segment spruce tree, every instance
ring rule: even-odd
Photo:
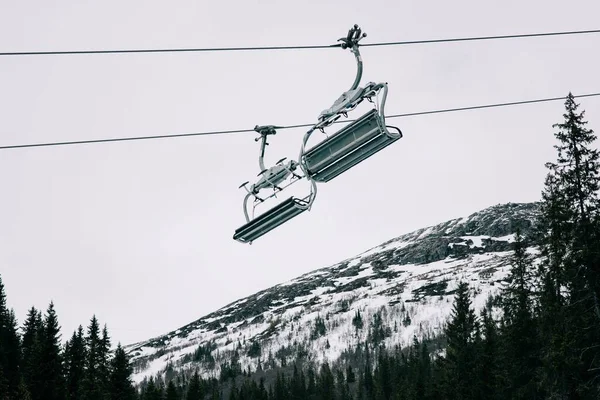
[[[159,387],[155,381],[154,377],[151,376],[148,381],[147,385],[143,391],[142,398],[142,400],[162,400],[161,397],[162,397],[161,388]]]
[[[575,103],[574,98],[570,92],[565,103],[566,111],[563,122],[552,126],[559,129],[554,133],[559,143],[555,147],[558,153],[556,163],[546,163],[550,174],[556,178],[566,204],[568,221],[571,229],[568,233],[569,255],[570,261],[567,266],[570,290],[579,290],[587,292],[593,300],[592,305],[596,316],[600,321],[600,307],[598,298],[600,294],[600,281],[599,266],[594,263],[600,259],[599,244],[593,240],[598,237],[599,200],[597,195],[600,188],[600,151],[591,147],[596,139],[593,130],[586,128],[587,123],[584,119],[585,112],[577,112],[579,105]]]
[[[600,360],[590,349],[600,347],[600,307],[599,303],[600,289],[600,220],[598,192],[600,179],[600,152],[590,147],[596,138],[592,130],[585,127],[584,112],[579,112],[573,96],[569,92],[565,104],[564,121],[554,125],[555,130],[557,157],[556,163],[546,163],[549,170],[543,194],[542,220],[547,231],[542,248],[545,261],[542,271],[543,289],[540,299],[541,325],[541,341],[544,345],[543,353],[542,386],[548,390],[547,396],[565,397],[590,396],[599,394],[595,381],[599,380]]]
[[[171,380],[168,385],[167,387],[166,394],[166,400],[179,400],[177,389],[173,381]],[[117,398],[112,397],[111,400],[115,399]]]
[[[132,369],[127,355],[119,343],[116,348],[115,353],[110,365],[109,386],[110,400],[133,400],[136,398],[133,384],[131,380]]]
[[[355,374],[351,365],[349,364],[347,367],[346,371],[346,375],[347,383],[350,384],[354,383],[356,380]]]
[[[299,369],[295,363],[294,366],[292,377],[290,384],[291,394],[291,399],[296,400],[304,400],[306,397],[306,392],[305,381],[303,373]]]
[[[290,397],[287,391],[285,376],[282,372],[278,371],[277,371],[275,383],[274,388],[274,400],[286,400]]]
[[[38,370],[39,338],[39,334],[42,327],[42,317],[40,312],[35,307],[31,307],[28,312],[26,319],[22,328],[23,332],[22,337],[22,353],[21,372],[24,384],[30,391],[38,384],[34,381]]]
[[[40,352],[39,357],[40,365],[38,366],[40,373],[38,384],[40,388],[39,394],[42,394],[44,400],[63,400],[65,396],[64,367],[63,362],[63,358],[60,340],[60,328],[53,302],[48,305],[44,319],[42,332],[40,340]]]
[[[569,230],[569,215],[564,193],[561,189],[557,177],[550,173],[546,178],[544,187],[539,228],[541,232],[541,249],[542,261],[539,265],[537,274],[540,284],[536,314],[539,328],[538,340],[541,345],[540,354],[539,387],[543,388],[544,395],[548,397],[566,397],[566,381],[570,368],[567,363],[567,335],[568,324],[565,306],[566,302],[565,295],[562,289],[566,286],[565,271],[565,258],[568,252]]]
[[[7,308],[7,300],[4,285],[0,275],[0,389],[2,394],[8,399],[12,399],[16,396],[20,379],[19,372],[20,344],[18,335],[16,331],[16,319],[13,312]]]
[[[317,387],[317,383],[316,374],[314,368],[310,365],[309,365],[307,373],[307,399],[313,399],[317,398],[318,391]]]
[[[102,341],[100,335],[100,330],[98,321],[95,314],[90,321],[85,339],[86,345],[86,350],[85,371],[82,384],[82,400],[103,400],[107,389],[104,385],[103,372],[102,368],[105,360],[103,356]]]
[[[105,388],[105,398],[108,392],[110,376],[110,359],[111,353],[110,349],[111,345],[111,341],[106,324],[105,324],[102,331],[102,336],[100,340],[99,353],[99,377],[101,386]]]
[[[474,398],[474,388],[475,376],[474,372],[475,364],[475,345],[477,325],[477,321],[475,313],[471,306],[468,283],[464,282],[460,282],[458,286],[450,320],[445,330],[447,341],[445,365],[448,380],[446,383],[446,394],[448,399],[457,399],[468,400]]]
[[[5,309],[0,312],[6,314],[1,318],[5,320],[2,322],[3,326],[0,326],[0,344],[2,355],[2,365],[3,373],[6,384],[6,393],[10,399],[17,399],[19,389],[19,385],[21,381],[20,368],[21,359],[20,338],[17,331],[17,322],[14,310],[9,311]]]
[[[79,399],[82,392],[82,384],[84,375],[85,361],[85,340],[82,326],[80,325],[77,330],[72,336],[65,346],[65,366],[66,388],[66,400],[74,400]]]
[[[200,376],[196,370],[190,381],[185,400],[201,400],[204,394],[201,388]]]
[[[323,362],[319,375],[318,384],[320,399],[325,400],[335,400],[335,379],[328,362]]]
[[[517,399],[532,398],[536,397],[535,379],[539,356],[537,345],[538,339],[535,319],[533,315],[532,294],[531,288],[532,282],[532,258],[527,252],[527,245],[519,230],[516,231],[511,273],[509,278],[510,282],[503,292],[504,324],[504,342],[508,378],[507,392],[510,397]]]
[[[496,322],[493,318],[491,313],[491,309],[485,308],[481,313],[481,317],[483,328],[483,338],[480,343],[480,348],[478,349],[477,366],[477,394],[479,398],[491,400],[497,399],[499,400],[505,398],[502,394],[503,385],[502,372],[502,367],[504,366],[501,354],[500,334],[498,330]]]
[[[431,361],[429,350],[427,343],[423,340],[420,347],[420,352],[419,367],[417,383],[417,398],[425,400],[431,398],[431,382],[432,378]]]

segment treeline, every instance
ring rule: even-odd
[[[106,324],[102,330],[96,317],[92,317],[86,331],[80,326],[66,343],[62,345],[58,317],[52,301],[44,313],[33,307],[29,310],[23,326],[19,327],[13,310],[8,309],[4,286],[0,276],[0,400],[130,400],[137,399],[137,393],[131,381],[131,368],[126,354],[119,343],[115,351],[111,351],[111,343]]]

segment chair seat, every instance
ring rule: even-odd
[[[351,123],[327,139],[305,152],[304,157],[306,168],[312,179],[322,182],[327,182],[366,159],[400,138],[401,134],[391,134],[383,124],[377,110],[372,109],[357,120]]]
[[[250,243],[260,237],[296,216],[307,210],[309,204],[306,200],[291,197],[264,213],[237,229],[234,234],[233,239],[245,243]]]

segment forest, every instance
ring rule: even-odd
[[[0,279],[0,400],[121,400],[189,400],[212,399],[235,400],[250,399],[271,400],[294,399],[335,400],[484,399],[600,399],[600,204],[598,193],[600,182],[600,153],[595,147],[596,138],[573,96],[568,94],[562,121],[554,125],[556,159],[546,164],[547,172],[541,197],[541,216],[536,231],[528,237],[516,232],[510,275],[497,297],[478,313],[473,306],[468,282],[460,282],[454,294],[453,309],[441,337],[415,339],[409,347],[384,348],[380,343],[363,343],[353,351],[353,360],[315,366],[299,362],[270,370],[244,371],[234,362],[222,366],[219,378],[204,378],[196,371],[185,373],[172,372],[160,377],[151,377],[136,388],[131,381],[132,369],[128,356],[120,345],[113,348],[107,326],[101,327],[93,316],[85,330],[81,325],[63,345],[57,313],[52,302],[43,314],[32,306],[21,326],[8,306],[3,284]],[[530,254],[530,243],[539,243],[539,254]]]

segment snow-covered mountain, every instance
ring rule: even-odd
[[[134,366],[134,381],[139,382],[145,377],[170,370],[197,369],[205,376],[218,376],[220,365],[235,359],[243,369],[278,365],[300,357],[310,361],[337,360],[345,350],[367,339],[373,323],[381,327],[384,345],[408,345],[413,336],[434,336],[441,332],[452,307],[453,293],[460,280],[468,281],[475,296],[473,303],[478,310],[501,288],[510,269],[511,246],[517,227],[527,236],[535,225],[539,215],[539,203],[516,204],[510,203],[488,208],[463,218],[455,219],[397,237],[365,252],[326,268],[319,269],[234,302],[198,320],[165,335],[146,341],[127,346]]]

